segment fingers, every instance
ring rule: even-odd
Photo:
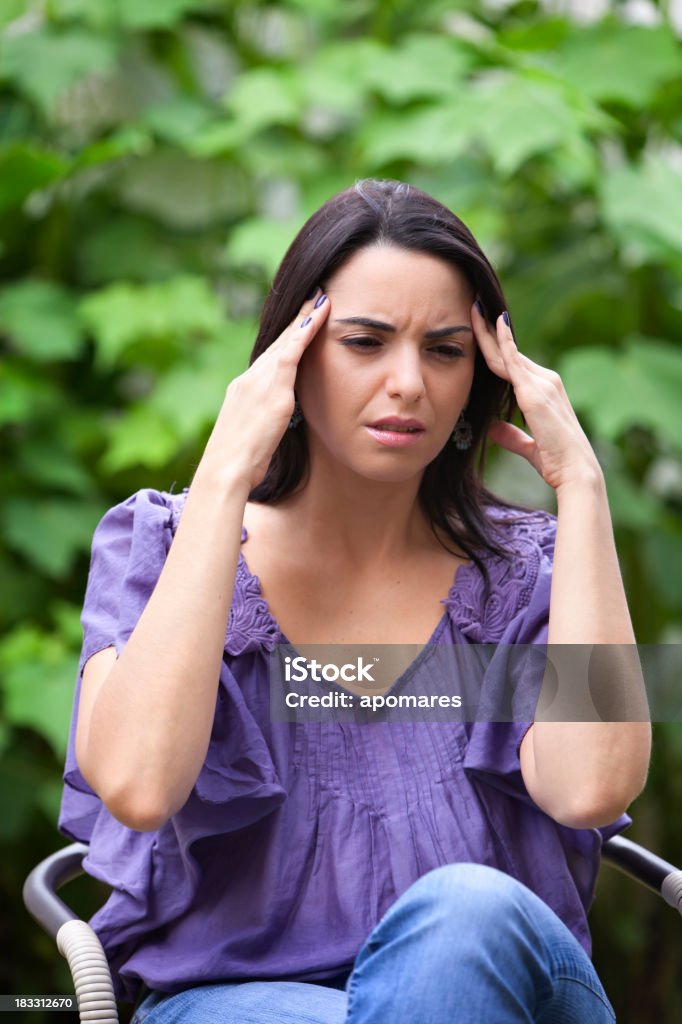
[[[552,383],[558,383],[559,375],[554,371],[540,365],[518,350],[511,327],[506,323],[503,313],[497,317],[494,331],[486,319],[479,310],[475,302],[472,308],[472,325],[478,343],[487,364],[493,373],[515,386],[520,383],[525,373],[533,373]]]
[[[528,434],[514,425],[505,421],[498,420],[492,423],[488,433],[489,440],[513,453],[522,456],[533,464],[536,451],[536,444],[534,439]]]
[[[330,305],[327,295],[323,293],[319,293],[312,303],[312,308],[308,308],[307,303],[301,311],[301,318],[289,334],[287,349],[290,345],[296,357],[300,358],[304,349],[314,338],[329,314]]]
[[[507,381],[511,380],[499,342],[499,323],[502,318],[498,318],[498,335],[492,330],[487,320],[480,311],[478,305],[474,302],[471,312],[471,317],[475,338],[490,370],[497,376]]]
[[[289,324],[282,333],[269,347],[268,351],[277,350],[288,346],[291,342],[309,343],[317,332],[329,313],[329,301],[326,295],[317,287],[313,294],[307,298]]]

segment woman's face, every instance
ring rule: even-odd
[[[470,308],[475,296],[471,285],[457,269],[436,257],[391,246],[372,246],[359,250],[326,282],[330,313],[300,361],[295,388],[306,424],[312,463],[320,455],[329,457],[371,479],[398,482],[420,474],[447,443],[468,397],[473,379],[476,344],[471,327]],[[415,422],[417,432],[392,432],[381,428],[388,416]],[[356,317],[373,323],[348,322]]]

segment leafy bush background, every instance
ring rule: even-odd
[[[582,4],[382,0],[288,0],[274,4],[249,0],[4,0],[0,14],[0,400],[2,548],[0,552],[0,891],[3,904],[0,990],[10,993],[70,991],[61,959],[20,907],[20,886],[31,865],[64,842],[54,828],[80,637],[79,618],[93,528],[105,510],[140,487],[179,488],[189,483],[229,379],[245,369],[267,283],[299,225],[328,197],[363,176],[403,178],[435,194],[465,220],[495,263],[508,295],[521,347],[540,363],[558,368],[604,467],[626,585],[640,643],[679,642],[682,638],[682,348],[682,73],[679,14],[664,2]],[[596,963],[622,1023],[680,1020],[680,921],[653,896],[605,867],[591,917]],[[650,784],[633,809],[632,836],[682,864],[682,727],[658,723]],[[491,484],[508,495],[551,507],[551,496],[534,475],[498,453],[491,466]],[[91,913],[106,894],[87,879],[70,899],[81,913]]]

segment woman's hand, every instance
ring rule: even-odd
[[[250,491],[263,480],[274,452],[288,427],[295,403],[294,386],[299,362],[304,352],[328,316],[330,301],[317,289],[313,297],[305,301],[300,310],[278,338],[261,354],[245,372],[231,381],[226,390],[226,395],[197,471],[197,475],[218,479],[234,480],[235,476],[246,481]]]
[[[519,408],[532,432],[531,436],[510,423],[498,421],[492,424],[488,436],[495,443],[527,459],[550,486],[557,491],[569,482],[591,479],[602,474],[597,458],[573,410],[559,374],[534,362],[518,350],[511,330],[502,315],[498,317],[494,331],[474,303],[471,316],[475,337],[488,366],[492,372],[512,385]]]

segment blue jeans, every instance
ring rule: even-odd
[[[392,905],[359,950],[352,971],[336,981],[318,983],[274,980],[213,983],[170,994],[150,990],[138,1007],[130,1024],[347,1024],[491,1024],[612,1024],[616,1017],[589,957],[559,917],[526,886],[495,868],[469,863],[440,866],[419,878]]]

